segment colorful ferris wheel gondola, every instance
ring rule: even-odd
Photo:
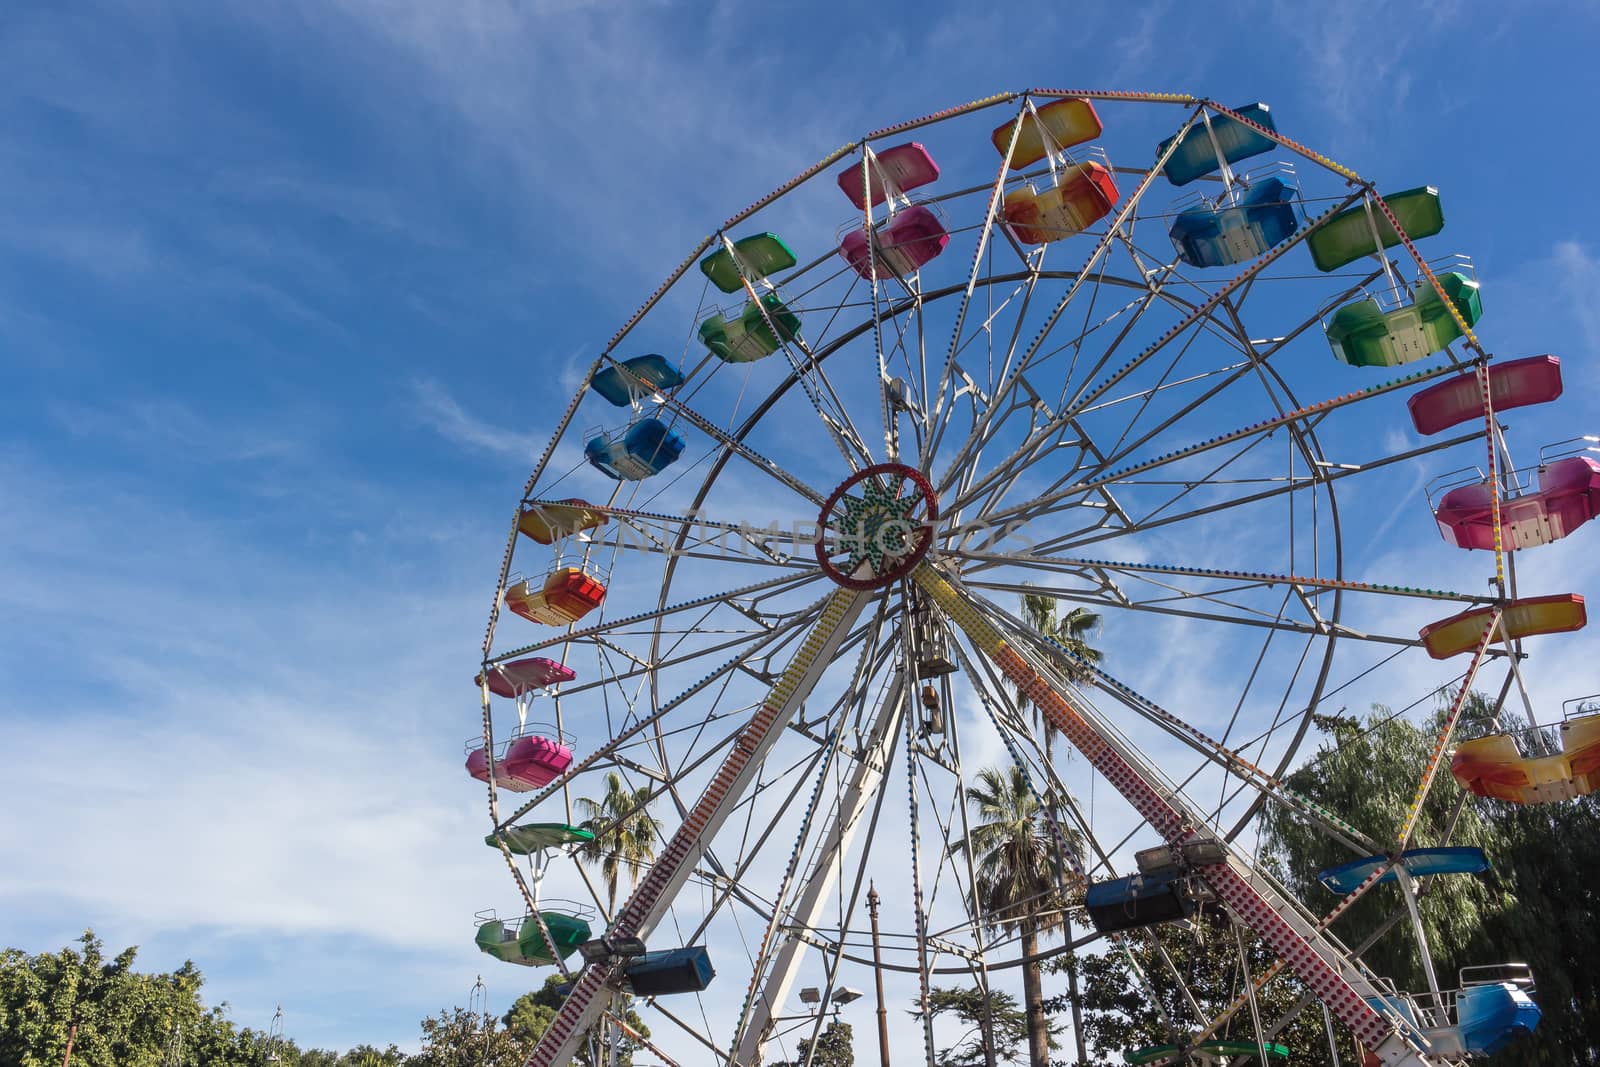
[[[795,266],[797,261],[787,245],[774,233],[762,232],[734,241],[723,238],[721,247],[700,261],[700,272],[724,294],[745,292],[749,299],[740,307],[715,310],[701,324],[697,333],[705,347],[726,363],[744,363],[762,360],[799,336],[800,320],[782,299],[771,276]]]
[[[479,912],[475,941],[480,951],[506,962],[526,966],[547,966],[571,958],[592,935],[593,909],[568,901],[552,901],[550,909],[513,918],[500,919],[492,909]]]
[[[592,907],[565,900],[541,901],[540,887],[552,856],[591,846],[595,836],[591,829],[562,823],[529,823],[498,829],[485,837],[485,844],[510,855],[526,857],[529,865],[529,912],[516,918],[501,921],[492,909],[477,914],[478,928],[474,939],[480,951],[507,962],[528,966],[559,964],[570,957],[591,938],[596,913]]]
[[[1562,721],[1556,731],[1536,725],[1512,732],[1493,733],[1460,742],[1452,753],[1451,770],[1459,785],[1474,795],[1524,805],[1557,802],[1593,794],[1600,789],[1600,694],[1565,701]]]
[[[1572,534],[1600,514],[1600,440],[1587,436],[1543,446],[1537,466],[1507,470],[1504,480],[1512,489],[1495,501],[1497,487],[1481,470],[1474,468],[1471,477],[1446,476],[1437,500],[1429,499],[1443,540],[1460,548],[1494,550],[1497,543],[1509,552],[1548,544]],[[1495,533],[1495,512],[1498,510],[1499,538]]]
[[[1223,190],[1214,196],[1196,192],[1172,205],[1177,212],[1168,234],[1181,262],[1197,267],[1225,267],[1247,263],[1286,241],[1297,230],[1300,221],[1298,180],[1291,164],[1276,163],[1239,175],[1225,177]]]
[[[910,142],[876,153],[869,147],[863,148],[862,161],[838,172],[837,183],[851,202],[864,213],[865,224],[848,223],[839,246],[839,253],[863,280],[890,274],[908,277],[942,253],[950,241],[947,227],[936,206],[912,201],[907,194],[936,180],[940,170],[923,144]],[[882,205],[882,219],[874,220],[874,209]]]
[[[1413,242],[1442,232],[1444,218],[1437,188],[1422,187],[1382,198],[1367,193],[1359,204],[1338,214],[1307,239],[1316,267],[1327,273],[1370,255],[1376,257],[1385,283],[1382,288],[1337,309],[1324,328],[1335,357],[1353,366],[1386,367],[1412,363],[1443,351],[1480,321],[1483,311],[1479,287],[1470,258],[1460,254],[1419,266],[1415,280],[1406,284],[1384,252],[1400,242],[1388,212],[1393,214]]]
[[[1049,165],[1050,184],[1040,189],[1031,178],[1007,192],[1000,211],[1010,233],[1023,245],[1041,246],[1079,234],[1108,215],[1121,197],[1103,149],[1086,153],[1096,157],[1077,161],[1069,150],[1092,140],[1104,130],[1093,103],[1086,99],[1064,99],[1027,111],[1018,121],[995,128],[990,139],[1004,158],[1010,148],[1010,169],[1023,170],[1043,160]]]

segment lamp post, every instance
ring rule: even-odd
[[[886,1006],[884,997],[878,915],[879,896],[876,892],[874,884],[869,881],[869,890],[867,897],[872,939],[877,1003],[877,1017],[879,1037],[881,1067],[890,1067]]]

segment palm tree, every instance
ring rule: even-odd
[[[972,897],[974,911],[989,928],[1019,933],[1022,955],[1030,961],[1023,965],[1024,1000],[1031,1067],[1048,1067],[1051,1028],[1044,1010],[1040,964],[1036,960],[1040,935],[1067,928],[1061,884],[1060,858],[1047,816],[1019,766],[1007,770],[995,767],[981,769],[968,792],[968,803],[975,818],[961,847],[970,852],[976,874]]]
[[[1041,593],[1023,593],[1022,598],[1022,618],[1025,623],[1069,652],[1071,656],[1057,655],[1053,661],[1072,682],[1086,682],[1094,675],[1090,667],[1101,662],[1105,655],[1087,641],[1101,629],[1102,617],[1084,606],[1074,607],[1063,615],[1059,612],[1057,599]],[[1068,944],[1065,963],[1068,979],[1074,1035],[1079,1062],[1088,1063],[1082,1031],[1080,1003],[1075,955],[1070,947],[1073,936],[1070,918],[1062,914],[1063,935]],[[1020,704],[1032,707],[1032,718],[1036,728],[1042,727],[1046,760],[1053,763],[1053,743],[1057,730],[1026,697],[1019,686],[1015,694]],[[1081,843],[1074,840],[1074,848]]]
[[[1087,642],[1101,628],[1102,617],[1084,606],[1074,607],[1063,615],[1059,612],[1057,599],[1041,593],[1023,593],[1022,598],[1022,622],[1066,649],[1071,656],[1056,655],[1053,662],[1073,682],[1084,682],[1092,677],[1091,666],[1102,661],[1104,653]],[[1047,759],[1053,759],[1053,741],[1057,731],[1035,705],[1032,716],[1035,727],[1043,730]],[[1018,703],[1025,707],[1031,704],[1019,686],[1016,691]]]
[[[630,790],[617,772],[609,772],[605,778],[606,790],[601,800],[578,797],[576,804],[584,819],[582,826],[594,831],[596,837],[579,851],[579,858],[591,866],[598,865],[607,887],[609,901],[608,914],[615,911],[620,870],[627,868],[630,887],[636,884],[641,869],[654,859],[656,842],[660,832],[660,823],[647,811],[651,797],[649,788]]]

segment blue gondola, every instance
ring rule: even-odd
[[[1162,172],[1173,185],[1181,186],[1219,170],[1218,151],[1231,164],[1269,151],[1277,145],[1271,138],[1226,115],[1211,115],[1209,119],[1211,136],[1207,137],[1205,125],[1199,119],[1180,139],[1177,135],[1162,142],[1157,148],[1157,159],[1175,139],[1180,142]],[[1267,104],[1257,102],[1234,109],[1241,115],[1270,130],[1276,129]]]
[[[630,426],[619,436],[604,432],[588,441],[585,448],[586,457],[592,466],[615,480],[642,480],[660,472],[680,457],[685,447],[683,438],[656,418],[646,418]]]
[[[1195,912],[1194,898],[1186,892],[1181,875],[1173,872],[1157,874],[1137,874],[1109,881],[1091,884],[1087,889],[1085,903],[1092,922],[1098,931],[1106,933],[1146,926],[1187,918]]]
[[[1522,987],[1512,981],[1468,986],[1458,991],[1455,1003],[1456,1027],[1460,1034],[1462,1045],[1469,1054],[1488,1056],[1497,1053],[1513,1041],[1530,1034],[1535,1030],[1542,1016],[1541,1011]]]
[[[1457,846],[1411,849],[1402,853],[1399,861],[1413,877],[1447,874],[1474,874],[1489,870],[1489,860],[1481,848]],[[1386,861],[1388,856],[1371,856],[1320,871],[1317,877],[1329,890],[1342,895],[1352,892]],[[1379,883],[1396,880],[1397,874],[1392,866],[1380,879]]]
[[[621,367],[627,369],[627,376],[617,366],[608,366],[595,374],[590,384],[595,392],[615,406],[627,407],[638,398],[655,392],[668,393],[683,383],[685,378],[681,370],[659,354],[647,354],[622,361]],[[640,381],[636,382],[629,380],[628,374]]]
[[[1226,266],[1245,262],[1258,256],[1285,240],[1294,233],[1298,225],[1295,204],[1298,191],[1296,186],[1277,177],[1270,177],[1256,183],[1235,201],[1218,204],[1203,203],[1182,212],[1174,222],[1169,235],[1182,261],[1196,267]]]
[[[1425,1009],[1404,993],[1367,998],[1368,1004],[1381,1014],[1398,1018],[1400,1027],[1410,1040],[1446,1058],[1490,1056],[1537,1029],[1542,1013],[1530,995],[1533,989],[1533,977],[1525,965],[1515,963],[1466,968],[1459,973],[1460,988],[1445,992],[1436,1009]]]
[[[626,966],[624,973],[634,994],[638,996],[655,996],[704,991],[716,975],[704,945],[644,953]]]

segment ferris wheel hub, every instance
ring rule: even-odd
[[[863,590],[883,587],[905,577],[921,562],[930,547],[939,513],[937,495],[928,479],[918,469],[899,463],[882,463],[855,472],[830,494],[819,516],[815,550],[820,566],[835,582],[849,589]]]

